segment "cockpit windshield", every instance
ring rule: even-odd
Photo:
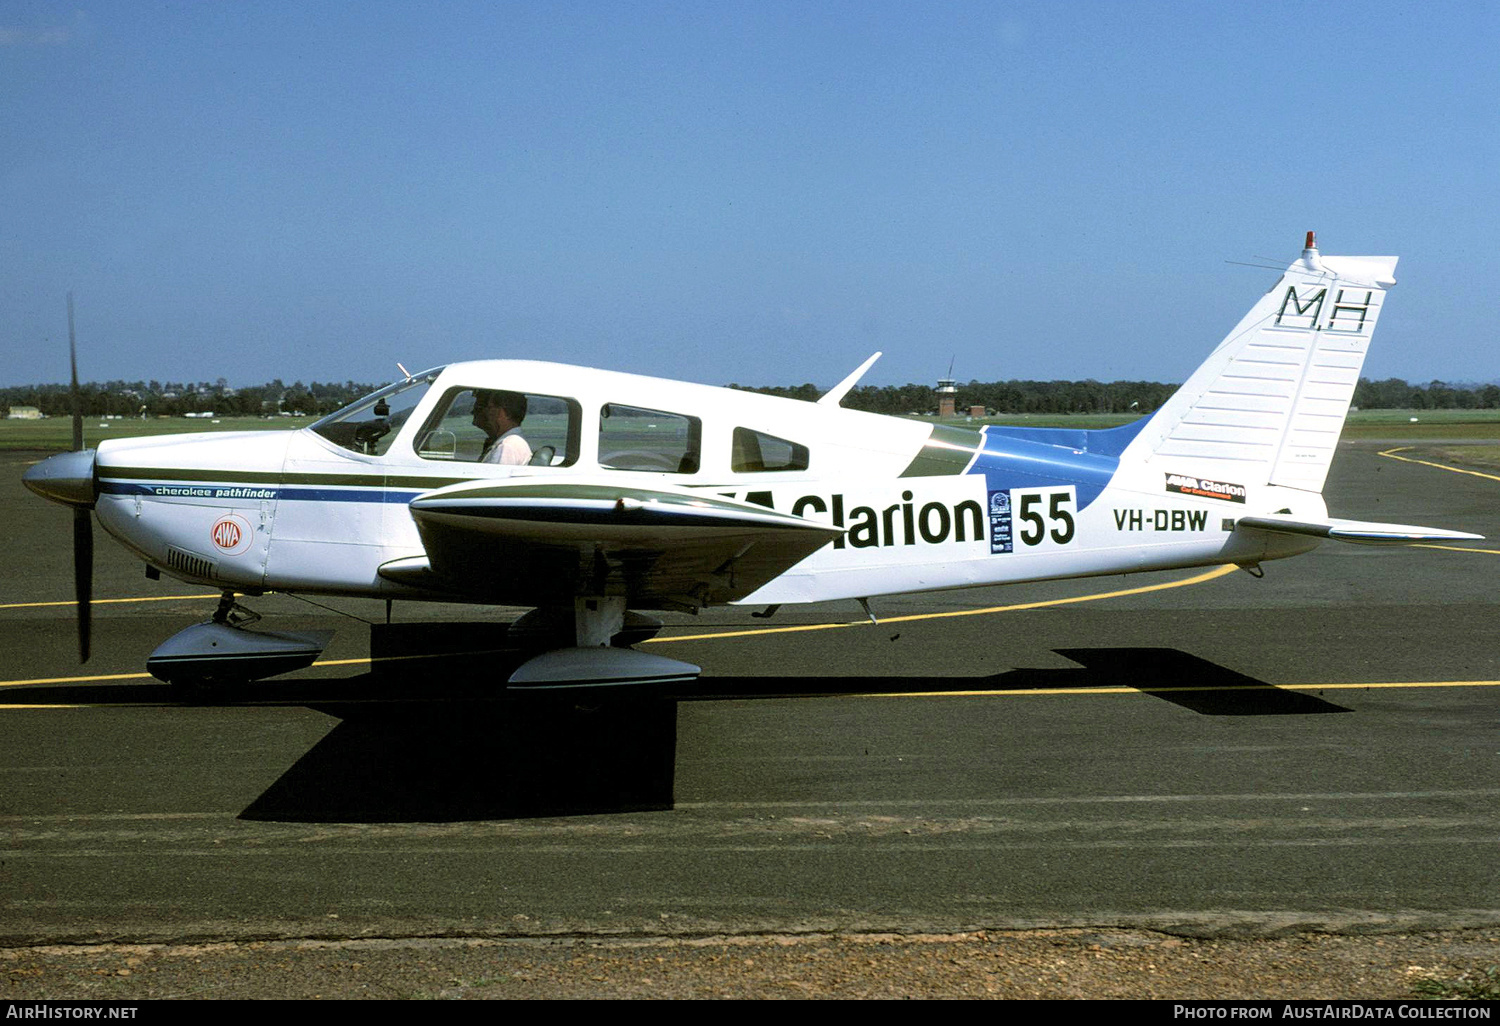
[[[405,422],[443,368],[439,366],[392,384],[310,425],[312,430],[338,445],[355,452],[368,455],[383,455],[389,448]]]

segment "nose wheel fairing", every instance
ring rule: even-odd
[[[253,681],[305,668],[316,661],[333,636],[333,631],[280,632],[251,630],[228,621],[210,620],[182,630],[157,647],[147,659],[147,669],[154,677],[171,684],[235,683]]]

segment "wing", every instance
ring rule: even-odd
[[[381,577],[473,600],[520,605],[567,604],[580,595],[623,595],[632,609],[694,609],[744,598],[841,534],[838,528],[705,492],[668,486],[640,487],[614,480],[572,478],[547,481],[531,477],[499,482],[464,483],[425,493],[409,503],[427,555],[382,565]]]
[[[1309,536],[1364,544],[1405,545],[1426,542],[1468,540],[1483,540],[1483,536],[1461,532],[1408,525],[1380,523],[1335,519],[1313,521],[1273,514],[1264,516],[1241,517],[1236,523],[1236,529],[1249,529],[1274,533]]]

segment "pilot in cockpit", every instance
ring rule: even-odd
[[[527,399],[525,395],[507,390],[475,390],[472,424],[486,434],[486,441],[480,457],[481,462],[503,465],[525,465],[532,459],[532,450],[519,431],[527,411]]]

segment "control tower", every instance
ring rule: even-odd
[[[938,397],[938,418],[951,418],[956,416],[956,397],[957,389],[955,380],[950,378],[939,379],[935,390]],[[950,365],[949,374],[953,370]]]

